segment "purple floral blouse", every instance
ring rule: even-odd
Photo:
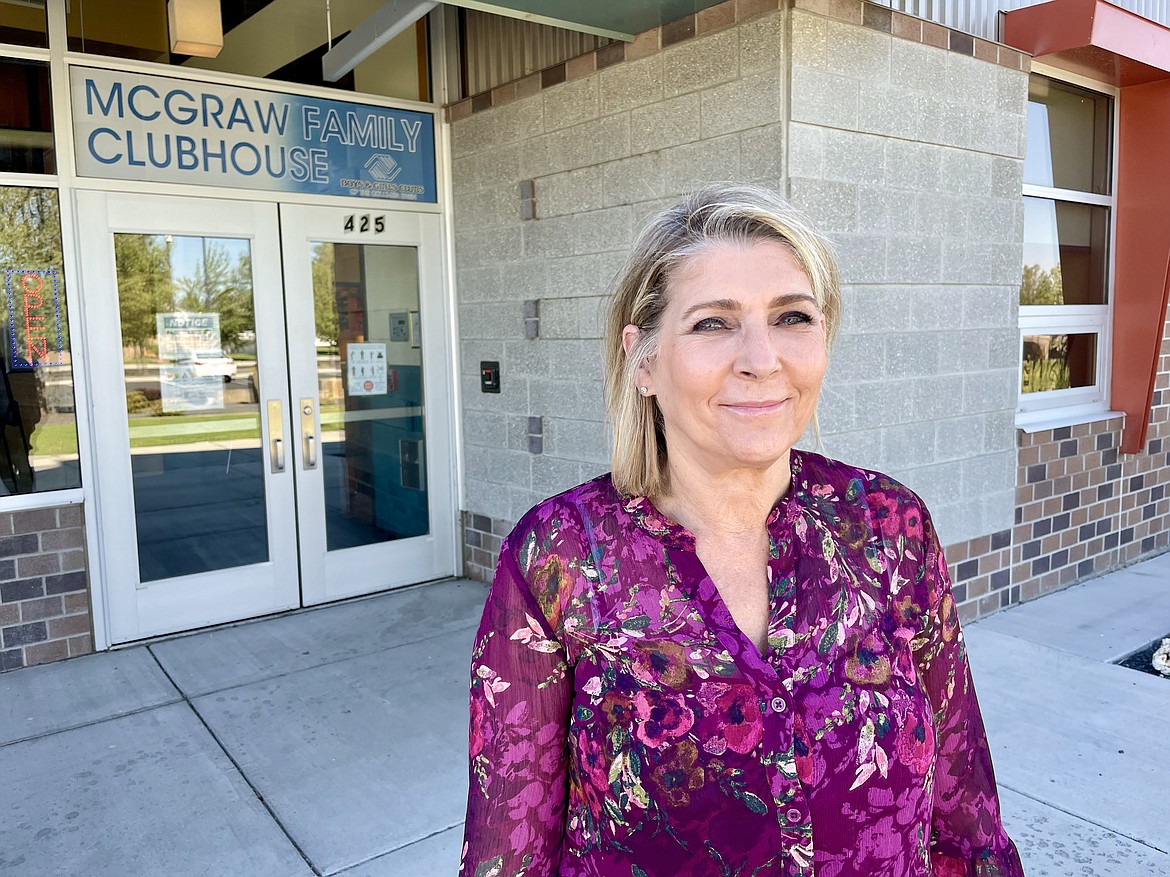
[[[768,516],[770,617],[765,655],[739,630],[696,554],[693,535],[658,512],[646,497],[622,496],[606,475],[535,506],[505,541],[472,655],[469,795],[461,873],[465,877],[948,877],[1023,877],[1017,852],[1002,827],[992,767],[943,555],[923,504],[910,490],[885,476],[793,450],[793,487]]]

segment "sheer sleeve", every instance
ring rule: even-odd
[[[937,753],[934,778],[931,856],[935,877],[1024,877],[1016,848],[1002,827],[999,803],[989,748],[972,681],[948,573],[939,542],[928,517],[924,514],[925,559],[922,584],[926,609],[922,633],[915,643],[919,672],[934,709],[937,740]]]
[[[556,877],[564,834],[567,784],[566,740],[572,691],[563,647],[518,566],[511,546],[505,541],[472,653],[470,707],[470,783],[460,875],[469,877]]]

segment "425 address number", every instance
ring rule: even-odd
[[[384,216],[377,216],[373,217],[369,214],[355,215],[351,214],[346,217],[343,224],[343,232],[348,233],[354,232],[365,233],[372,231],[378,234],[385,232],[386,221]]]

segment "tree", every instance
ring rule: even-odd
[[[49,269],[56,271],[58,290],[59,326],[65,350],[69,343],[57,194],[55,190],[41,188],[0,186],[0,268],[15,271],[41,271]],[[7,298],[9,284],[0,277],[0,293],[4,294],[0,304],[3,308],[0,324],[6,323],[9,312]],[[11,327],[12,332],[20,327]]]
[[[157,331],[156,315],[160,312],[168,312],[174,309],[175,290],[171,271],[169,245],[162,235],[118,234],[114,237],[119,309],[123,344],[134,346],[139,356],[143,356],[147,343],[155,338]]]
[[[1024,265],[1020,293],[1020,304],[1025,306],[1032,305],[1059,305],[1064,303],[1061,269],[1059,265],[1055,265],[1045,271],[1039,264]]]
[[[192,274],[179,279],[178,308],[186,311],[218,314],[222,348],[230,350],[238,344],[242,333],[255,331],[251,258],[246,248],[243,252],[230,252],[227,243],[214,240],[204,240],[203,258],[196,263]]]
[[[6,269],[34,269],[55,268],[60,271],[62,265],[60,227],[56,190],[16,187],[0,187],[0,261]]]
[[[339,339],[339,327],[335,284],[334,245],[326,243],[313,244],[312,261],[312,278],[316,337],[325,340],[336,347]]]

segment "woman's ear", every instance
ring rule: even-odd
[[[623,329],[622,336],[623,349],[627,357],[631,356],[644,337],[644,332],[640,327],[630,324]],[[647,358],[637,363],[635,370],[635,379],[643,395],[647,394],[651,376],[649,371]]]
[[[622,331],[622,343],[625,354],[629,356],[631,351],[642,337],[642,331],[638,326],[631,324],[627,324]]]

